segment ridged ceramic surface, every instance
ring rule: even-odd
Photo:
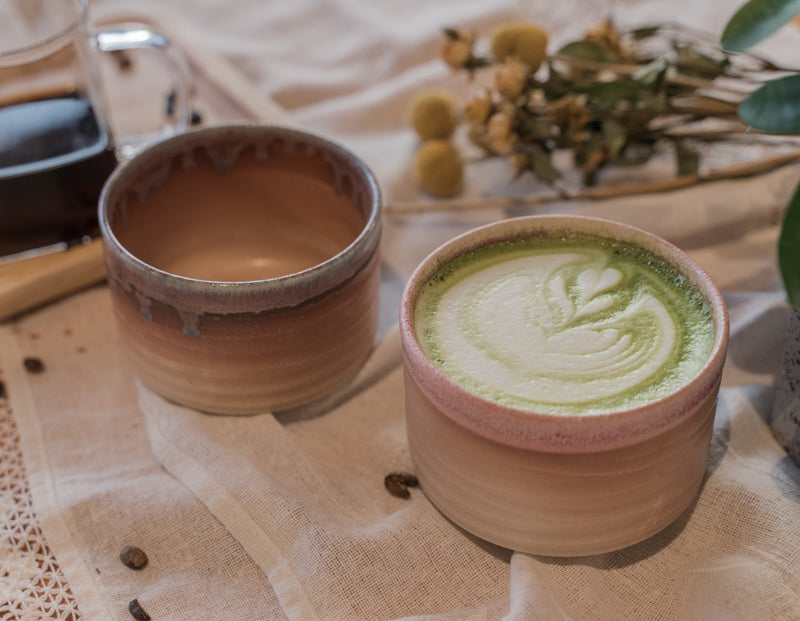
[[[529,553],[560,556],[580,556],[613,551],[638,542],[662,530],[690,506],[704,479],[728,334],[727,313],[721,295],[705,273],[677,248],[644,232],[615,223],[590,218],[543,216],[509,220],[472,231],[444,245],[423,262],[409,281],[401,303],[400,326],[404,352],[406,413],[409,445],[415,471],[428,498],[449,518],[471,533],[498,545]],[[712,309],[716,335],[711,356],[698,375],[675,393],[640,407],[608,414],[558,415],[519,410],[473,395],[450,380],[424,354],[413,329],[413,308],[420,289],[438,268],[469,249],[499,240],[555,231],[593,231],[612,238],[634,241],[668,259],[695,284]]]
[[[137,376],[155,391],[181,404],[214,413],[248,414],[294,407],[321,397],[353,376],[371,350],[376,327],[379,277],[380,195],[372,174],[357,158],[339,146],[305,133],[276,127],[241,124],[189,132],[148,149],[115,172],[103,192],[100,217],[105,243],[105,257],[119,334]]]

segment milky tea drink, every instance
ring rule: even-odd
[[[424,351],[443,373],[473,393],[505,405],[528,410],[566,415],[606,413],[641,405],[667,395],[696,375],[707,359],[714,341],[714,327],[708,304],[684,276],[662,258],[637,245],[579,233],[498,242],[473,250],[439,269],[419,294],[413,322]]]
[[[639,542],[667,527],[693,503],[705,475],[718,393],[727,348],[728,322],[723,298],[706,273],[678,248],[640,229],[605,220],[573,216],[536,216],[505,220],[466,233],[437,248],[417,268],[406,285],[400,307],[400,328],[403,350],[406,419],[410,457],[426,497],[448,518],[471,534],[501,546],[528,553],[561,556],[583,556],[616,550]]]

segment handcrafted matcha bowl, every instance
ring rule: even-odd
[[[338,145],[308,133],[261,124],[234,124],[191,131],[151,146],[115,170],[102,192],[99,211],[106,266],[119,336],[136,375],[146,385],[172,401],[204,411],[225,414],[248,414],[294,407],[315,400],[348,380],[360,367],[372,347],[377,321],[379,272],[380,193],[371,171],[354,155]]]
[[[671,524],[693,502],[704,478],[728,336],[727,310],[721,295],[704,271],[680,250],[649,233],[614,222],[574,216],[543,216],[506,220],[464,234],[438,248],[420,264],[408,282],[400,306],[400,328],[404,354],[406,410],[408,439],[413,466],[427,497],[446,516],[467,531],[490,542],[522,552],[558,556],[580,556],[608,552],[640,542]],[[600,414],[574,415],[548,414],[506,406],[476,395],[449,379],[426,355],[414,330],[414,309],[421,290],[441,266],[472,250],[494,242],[573,233],[589,234],[636,245],[652,251],[685,276],[707,302],[715,328],[710,354],[698,374],[671,394],[638,407]]]

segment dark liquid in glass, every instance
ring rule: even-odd
[[[99,124],[91,104],[87,99],[75,96],[64,97],[20,103],[0,108],[0,256],[60,241],[75,242],[84,236],[97,234],[97,203],[103,184],[116,165],[117,161],[105,130]]]

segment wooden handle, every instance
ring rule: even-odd
[[[80,289],[102,281],[105,277],[105,271],[102,255],[102,240],[96,239],[89,243],[62,251],[0,265],[0,321],[17,314],[72,293]]]

